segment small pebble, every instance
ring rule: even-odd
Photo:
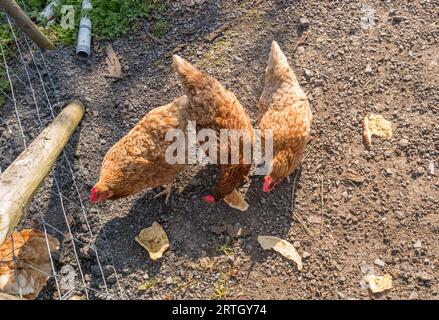
[[[400,220],[404,219],[405,218],[405,214],[404,213],[400,211],[396,211],[395,214],[396,217]]]
[[[168,277],[165,279],[165,283],[169,285],[173,284],[173,280],[172,277]]]
[[[304,17],[300,18],[299,22],[299,26],[301,29],[305,29],[309,28],[310,23],[308,19]]]
[[[304,68],[305,77],[309,80],[312,76],[312,71],[311,71],[308,69]]]
[[[421,281],[426,283],[427,282],[431,282],[433,280],[433,276],[425,272],[421,272],[416,275],[416,278]]]
[[[385,266],[385,262],[379,259],[376,259],[374,262],[374,264],[380,267],[384,267]]]
[[[403,148],[407,147],[409,145],[409,141],[406,139],[401,139],[398,143],[399,146]]]
[[[429,174],[431,175],[435,175],[435,164],[433,160],[430,160],[429,163],[429,167],[428,165],[429,170]]]
[[[307,259],[312,255],[308,252],[304,251],[302,255],[303,260],[304,259]]]
[[[414,291],[410,294],[409,299],[410,300],[417,300],[419,298],[419,294],[416,292]]]
[[[413,246],[415,248],[421,248],[422,246],[422,240],[417,240]]]

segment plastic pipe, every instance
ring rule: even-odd
[[[82,59],[86,59],[90,56],[91,50],[91,30],[92,26],[90,18],[86,17],[81,17],[78,36],[78,40],[76,53],[78,57]]]

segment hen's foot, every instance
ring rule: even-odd
[[[154,198],[157,198],[162,196],[166,196],[165,199],[165,204],[168,204],[170,196],[172,193],[172,184],[165,186],[165,190],[162,191],[154,196]]]

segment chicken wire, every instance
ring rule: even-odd
[[[69,299],[74,295],[79,295],[87,299],[123,299],[125,295],[120,285],[112,253],[104,230],[99,208],[91,206],[88,200],[88,184],[79,177],[78,172],[84,169],[79,161],[75,158],[71,140],[59,157],[51,172],[35,196],[26,214],[17,228],[34,227],[45,233],[47,245],[49,249],[48,234],[60,240],[59,253],[49,254],[52,273],[48,274],[37,267],[28,264],[29,267],[49,277],[48,284],[39,295],[41,299]],[[0,51],[3,57],[0,62],[10,86],[4,91],[0,86],[0,94],[6,98],[6,104],[0,107],[0,174],[21,154],[38,134],[54,119],[64,106],[60,101],[54,80],[51,74],[46,54],[34,44],[24,33],[19,31],[9,17],[5,16],[3,23],[8,24],[13,38],[12,44],[7,46],[0,43]],[[20,258],[15,255],[14,244],[11,236],[14,267]]]

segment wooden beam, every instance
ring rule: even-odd
[[[82,103],[78,101],[73,101],[64,108],[64,109],[48,127],[42,131],[36,139],[18,157],[4,172],[0,177],[0,245],[10,235],[22,217],[38,188],[51,170],[53,165],[73,132],[78,125],[85,111]]]
[[[0,0],[0,8],[3,8],[11,18],[15,21],[16,25],[24,31],[40,48],[45,49],[54,49],[55,47],[54,45],[41,31],[33,22],[29,17],[20,7],[14,0]]]

